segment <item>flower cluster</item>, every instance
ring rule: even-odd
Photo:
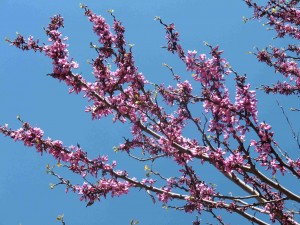
[[[258,60],[265,63],[270,67],[274,68],[275,72],[283,75],[284,79],[279,81],[275,84],[271,85],[262,85],[266,93],[277,93],[286,95],[299,94],[300,86],[300,82],[299,78],[300,72],[298,64],[300,51],[299,45],[291,44],[284,48],[280,48],[272,46],[257,52],[256,55]],[[294,39],[299,40],[300,38],[300,32],[299,28],[300,22],[300,11],[297,5],[298,1],[274,1],[276,0],[269,1],[263,6],[259,6],[250,0],[245,0],[246,3],[255,10],[253,19],[267,18],[267,21],[265,25],[270,27],[270,29],[274,29],[277,33],[277,38],[284,38],[285,36],[289,36]]]

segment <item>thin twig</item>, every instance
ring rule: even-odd
[[[296,141],[298,146],[298,149],[300,149],[299,136],[299,132],[297,135],[288,117],[285,112],[284,108],[280,105],[278,100],[276,100],[277,104],[280,108],[288,124],[293,135],[293,137]]]

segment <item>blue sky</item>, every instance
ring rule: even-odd
[[[89,43],[96,40],[91,29],[91,25],[83,15],[83,11],[79,7],[79,2],[69,0],[61,1],[30,0],[26,1],[14,0],[1,0],[1,13],[2,27],[0,31],[0,65],[0,124],[8,123],[12,127],[17,129],[20,125],[15,116],[21,115],[22,119],[42,128],[49,137],[62,140],[66,146],[78,143],[93,156],[105,154],[110,155],[110,159],[117,159],[120,167],[139,174],[143,174],[143,164],[134,164],[124,155],[113,153],[112,147],[119,144],[124,136],[128,135],[128,130],[119,124],[112,124],[110,118],[99,121],[92,121],[90,115],[84,112],[86,101],[81,95],[69,95],[67,86],[45,75],[52,70],[51,61],[42,55],[29,52],[23,52],[5,43],[5,37],[14,38],[17,31],[25,36],[30,34],[46,43],[46,38],[43,29],[49,22],[49,17],[59,13],[65,18],[65,28],[63,34],[69,37],[70,55],[81,65],[79,70],[88,79],[92,79],[91,69],[86,60],[94,58],[95,54],[89,47]],[[242,1],[206,0],[167,0],[163,1],[157,0],[148,1],[142,0],[102,0],[100,1],[81,1],[94,11],[112,20],[106,10],[114,8],[116,16],[125,24],[127,41],[135,44],[134,49],[135,59],[140,71],[151,81],[168,83],[170,77],[168,71],[162,67],[162,63],[167,63],[183,76],[188,76],[178,59],[161,48],[165,43],[163,27],[153,18],[158,15],[167,23],[174,22],[181,35],[182,45],[187,50],[208,51],[202,41],[206,41],[213,45],[218,45],[225,51],[224,56],[237,71],[248,74],[248,81],[256,87],[272,78],[273,73],[262,64],[258,64],[254,56],[246,53],[256,46],[261,48],[273,43],[273,32],[267,32],[260,22],[243,23],[242,16],[250,17],[252,13]],[[131,219],[139,220],[142,225],[170,224],[174,225],[191,224],[193,216],[171,210],[165,211],[159,204],[153,205],[151,200],[144,192],[132,191],[129,195],[113,199],[109,198],[86,208],[84,203],[79,201],[76,194],[65,194],[63,186],[50,191],[49,183],[55,183],[55,178],[45,174],[46,164],[55,162],[48,156],[40,157],[33,149],[27,148],[6,138],[0,137],[0,208],[1,212],[0,225],[47,225],[60,224],[55,219],[57,215],[64,214],[67,225],[130,224]],[[283,117],[275,102],[276,97],[285,107],[297,107],[296,103],[282,97],[266,96],[259,93],[259,118],[271,123],[275,130],[288,129]],[[292,142],[287,143],[285,135],[279,134],[278,138],[286,148],[294,148]],[[217,176],[214,181],[226,187],[226,180]],[[232,224],[237,224],[239,220],[235,217],[230,217]],[[289,114],[295,125],[297,121],[294,115]],[[165,167],[166,172],[171,174],[172,168]],[[284,41],[277,40],[278,45],[284,45]],[[207,222],[204,215],[203,220]]]

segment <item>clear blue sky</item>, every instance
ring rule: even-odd
[[[46,41],[43,29],[49,22],[49,17],[59,13],[65,18],[65,28],[62,33],[69,38],[70,54],[80,65],[80,70],[87,79],[92,79],[91,68],[86,62],[96,56],[89,47],[89,43],[96,40],[90,25],[79,6],[79,2],[69,0],[61,1],[30,0],[26,1],[14,0],[1,0],[0,59],[0,124],[8,123],[12,128],[17,128],[21,125],[15,117],[21,115],[22,119],[42,128],[49,137],[62,140],[66,146],[78,143],[92,155],[109,154],[111,159],[117,158],[120,169],[124,168],[140,175],[144,173],[142,164],[134,164],[125,155],[113,153],[112,147],[119,144],[124,136],[128,135],[128,130],[119,125],[112,125],[110,120],[92,121],[90,115],[84,112],[86,101],[81,95],[69,95],[67,86],[45,75],[52,72],[51,61],[42,55],[29,52],[23,52],[5,43],[5,37],[14,38],[16,31],[26,36],[30,34],[42,41]],[[96,1],[81,1],[94,11],[112,20],[106,10],[114,8],[116,16],[125,24],[127,41],[135,44],[134,49],[136,64],[146,77],[151,81],[168,83],[169,75],[168,71],[162,67],[162,63],[167,63],[183,76],[190,76],[180,64],[180,61],[160,47],[165,44],[164,31],[157,21],[152,20],[159,15],[166,23],[174,22],[181,35],[182,45],[187,50],[208,51],[202,41],[206,41],[214,45],[219,45],[225,52],[224,56],[237,71],[248,74],[250,82],[256,87],[268,80],[274,74],[262,64],[258,64],[254,56],[245,53],[257,46],[261,48],[273,43],[271,32],[267,32],[261,23],[255,22],[243,24],[242,16],[250,17],[252,13],[242,1],[206,0],[154,0],[150,1],[142,0],[100,0]],[[46,164],[55,162],[49,157],[40,157],[34,149],[26,148],[20,143],[15,143],[9,139],[0,137],[0,225],[54,225],[60,223],[55,219],[58,214],[65,214],[66,225],[99,225],[104,224],[121,225],[129,225],[131,219],[139,220],[141,225],[176,225],[191,224],[193,216],[171,210],[167,212],[158,204],[153,206],[151,199],[143,192],[133,191],[128,195],[113,199],[109,198],[86,208],[84,203],[79,201],[76,194],[65,194],[63,187],[50,190],[49,183],[55,183],[56,179],[46,174]],[[275,103],[275,96],[265,97],[258,93],[260,99],[259,108],[259,118],[271,123],[278,133],[278,138],[285,147],[294,147],[285,142],[285,135],[280,133],[280,128],[287,129],[283,117]],[[218,182],[218,186],[227,186],[227,181],[217,176],[212,182]],[[285,103],[287,107],[297,107],[296,102],[292,103],[278,97],[281,103]],[[230,217],[232,224],[239,224],[240,220]],[[172,173],[172,168],[166,168],[167,173]],[[291,116],[292,121],[296,124],[297,120]],[[207,222],[205,215],[202,219]],[[276,42],[283,45],[283,41]],[[59,170],[63,174],[69,174]]]

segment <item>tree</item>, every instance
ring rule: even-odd
[[[197,214],[208,212],[221,224],[227,224],[219,214],[219,210],[237,214],[256,224],[268,224],[270,219],[272,223],[289,224],[298,224],[299,218],[298,204],[300,197],[292,188],[279,181],[285,176],[296,181],[300,176],[300,159],[294,157],[277,143],[271,125],[258,118],[256,93],[246,81],[247,77],[236,72],[224,58],[218,46],[206,45],[210,51],[209,56],[192,51],[186,52],[180,44],[179,35],[173,24],[166,24],[157,16],[156,20],[165,28],[167,43],[166,50],[178,56],[194,79],[189,82],[186,77],[177,75],[170,66],[165,64],[173,78],[175,85],[169,86],[151,83],[138,70],[134,62],[132,45],[126,43],[124,35],[125,29],[110,10],[114,22],[111,29],[104,18],[95,14],[86,5],[81,5],[87,17],[93,24],[93,29],[99,40],[99,44],[90,43],[98,55],[91,63],[95,78],[95,82],[89,82],[80,74],[74,72],[79,65],[69,57],[67,41],[59,30],[63,25],[63,18],[59,15],[54,16],[45,30],[50,44],[42,44],[31,36],[27,40],[20,34],[13,40],[6,39],[12,45],[27,51],[42,52],[52,60],[53,72],[48,75],[67,84],[71,93],[83,93],[91,104],[85,109],[96,119],[112,116],[114,122],[130,125],[132,136],[124,138],[124,142],[115,148],[115,152],[123,152],[139,162],[145,162],[146,177],[139,180],[125,170],[119,170],[115,161],[109,162],[106,156],[90,158],[85,150],[79,144],[67,147],[63,145],[62,141],[45,138],[43,131],[18,117],[22,124],[21,128],[14,130],[5,125],[0,127],[0,132],[16,141],[22,141],[25,146],[34,147],[41,154],[48,153],[56,159],[59,166],[63,166],[83,179],[83,185],[73,184],[68,178],[58,175],[52,166],[47,167],[49,173],[58,178],[58,183],[51,186],[65,185],[67,190],[79,193],[81,197],[89,206],[107,195],[118,196],[128,193],[130,189],[138,188],[145,191],[154,203],[159,200],[166,207]],[[299,73],[298,64],[300,48],[297,44],[291,44],[284,48],[271,46],[253,53],[259,61],[265,63],[284,77],[275,84],[262,86],[261,91],[292,96],[299,94]],[[298,27],[299,21],[298,1],[271,0],[263,7],[249,0],[245,0],[246,4],[254,10],[253,19],[266,19],[266,25],[277,32],[277,39],[290,35],[291,40],[300,38]],[[200,164],[210,164],[224,176],[230,180],[233,187],[240,189],[243,194],[221,193],[217,186],[203,180],[197,171]],[[171,177],[165,177],[163,171],[157,171],[154,162],[172,161],[178,171]],[[230,92],[226,86],[227,79],[235,79],[235,92]],[[197,133],[196,138],[189,138],[184,135],[186,129],[193,129]],[[297,134],[291,126],[291,131],[299,147]],[[197,217],[193,224],[201,224]]]

